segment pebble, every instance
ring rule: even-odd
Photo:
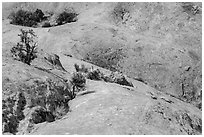
[[[157,97],[152,95],[151,96],[152,99],[157,99]]]
[[[185,71],[189,71],[191,67],[189,66],[185,66],[184,69]]]

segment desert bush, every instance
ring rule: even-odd
[[[86,78],[85,77],[81,72],[76,72],[78,73],[74,73],[72,77],[72,81],[73,85],[76,85],[78,87],[84,87],[86,82]]]
[[[79,73],[80,69],[79,65],[75,64],[74,65],[74,66],[76,70],[77,73],[78,71]]]
[[[10,24],[25,26],[32,27],[36,27],[37,23],[41,22],[44,18],[44,13],[39,9],[38,9],[34,12],[28,11],[21,9],[16,12],[12,12],[8,17],[10,20],[11,18]]]
[[[32,123],[36,124],[41,123],[46,121],[46,109],[40,106],[36,106],[32,108],[29,113],[30,113],[29,121]]]
[[[74,66],[76,70],[76,72],[80,72],[84,74],[84,75],[87,79],[96,80],[102,80],[103,78],[103,73],[101,73],[99,69],[94,69],[93,66],[90,70],[90,68],[86,68],[84,64],[81,65],[81,68],[79,65],[75,64],[74,65]]]
[[[26,11],[21,9],[16,12],[12,12],[9,16],[8,18],[11,19],[10,24],[25,26],[32,27],[37,25],[37,22],[36,22],[32,20],[30,20],[30,19],[32,15],[33,14],[29,11]]]
[[[55,115],[52,113],[54,113],[56,108],[62,106],[65,108],[69,109],[68,105],[68,101],[72,99],[73,99],[72,90],[71,92],[71,87],[60,81],[54,81],[50,79],[45,80],[47,81],[43,81],[35,80],[32,85],[26,85],[24,84],[19,87],[19,90],[23,92],[25,92],[24,93],[26,97],[26,108],[32,109],[33,108],[37,106],[39,106],[43,108],[46,112],[42,111],[39,112],[40,114],[41,112],[43,113],[42,118],[44,114],[46,116],[51,115]],[[35,113],[38,113],[38,112],[39,111],[35,111]]]
[[[33,107],[29,109],[24,110],[25,115],[26,115],[25,119],[21,120],[19,123],[18,128],[18,132],[20,132],[22,134],[27,134],[31,132],[34,128],[34,125],[39,123],[46,122],[53,122],[55,119],[54,115],[50,112],[45,109],[44,107],[40,106],[37,106]]]
[[[46,110],[44,107],[40,106],[36,106],[34,107],[29,110],[28,117],[30,123],[32,124],[36,124],[41,123],[46,121],[48,122],[52,122],[56,119],[55,118],[52,112]]]
[[[78,15],[75,11],[71,10],[73,11],[70,10],[68,11],[64,11],[61,13],[59,15],[56,20],[57,25],[62,25],[66,23],[75,22],[77,21],[76,18]]]
[[[51,80],[49,80],[47,81],[48,85],[48,89],[46,93],[46,109],[51,112],[53,113],[55,109],[59,106],[65,106],[63,107],[68,108],[68,101],[74,98],[74,94],[71,90],[71,87],[67,87],[69,86],[67,85],[62,84],[62,82],[55,82]]]
[[[37,9],[36,10],[33,14],[32,12],[32,18],[30,19],[32,19],[36,22],[41,22],[44,18],[44,13],[41,11],[43,10]]]
[[[115,83],[113,82],[115,82],[115,77],[114,72],[111,72],[111,74],[105,75],[104,74],[104,78],[103,78],[105,82]]]
[[[183,2],[182,5],[183,11],[189,14],[194,15],[202,13],[201,12],[198,6],[197,6],[190,2]]]
[[[86,68],[84,64],[81,65],[81,69],[79,65],[75,64],[74,65],[74,66],[76,70],[76,72],[80,72],[87,73],[88,72],[88,68]]]
[[[37,42],[33,41],[35,40],[33,39],[37,37],[32,29],[28,30],[29,31],[21,29],[21,34],[17,35],[19,36],[21,40],[16,46],[12,47],[11,52],[14,58],[27,64],[30,65],[31,61],[35,59],[37,56],[36,57],[37,49]]]
[[[20,120],[24,119],[25,116],[24,115],[23,111],[25,107],[26,103],[26,99],[23,92],[17,92],[16,97],[15,103],[14,107],[13,107],[16,114],[17,119]]]
[[[73,86],[73,92],[78,92],[83,89],[85,88],[86,80],[85,76],[82,74],[84,73],[78,72],[74,73],[73,73],[72,79],[71,82]]]
[[[87,69],[83,63],[81,66],[81,71],[85,73],[89,72],[88,71],[88,67]]]
[[[89,72],[88,71],[87,77],[88,79],[95,80],[103,80],[104,78],[103,73],[100,73],[102,72],[98,69],[94,69],[96,70],[93,70]]]
[[[69,111],[68,101],[74,98],[73,92],[71,90],[72,86],[68,84],[63,81],[55,81],[51,79],[47,79],[46,81],[37,80],[33,80],[32,85],[28,84],[22,84],[18,85],[17,92],[15,91],[10,95],[4,99],[3,98],[2,105],[2,115],[3,133],[8,132],[15,134],[19,129],[20,129],[24,130],[26,125],[31,127],[34,123],[35,124],[47,121],[47,122],[51,122],[62,117],[64,115]],[[30,130],[28,126],[27,128]]]
[[[127,80],[124,75],[120,75],[120,76],[115,78],[114,82],[118,84],[128,86],[133,87],[133,84],[131,82],[127,81]]]
[[[114,8],[111,14],[115,22],[117,23],[123,20],[126,13],[129,13],[129,10],[126,8],[125,3],[121,2],[117,3],[117,4]]]
[[[56,107],[53,113],[55,117],[55,119],[59,119],[63,117],[63,116],[67,114],[68,110],[68,109],[63,106],[60,106]]]
[[[94,69],[93,67],[90,69],[86,68],[83,64],[81,68],[80,69],[79,65],[76,64],[74,65],[77,72],[80,73],[81,77],[84,76],[88,79],[93,80],[104,80],[105,82],[116,83],[122,85],[130,86],[133,87],[133,84],[127,80],[123,74],[121,72],[120,74],[117,72],[111,72],[111,74],[107,75],[103,74],[99,69]],[[76,79],[80,79],[82,78],[78,78]]]
[[[8,109],[4,109],[6,108],[2,109],[2,132],[4,133],[8,132],[14,134],[17,132],[18,125],[19,121],[15,115],[11,112],[8,111]]]
[[[59,81],[54,81],[50,79],[45,80],[47,81],[37,81],[39,80],[34,81],[34,84],[30,86],[24,86],[23,90],[25,91],[28,97],[27,105],[31,108],[35,106],[40,106],[45,107],[47,111],[49,111],[53,112],[57,106],[59,106],[64,105],[62,106],[67,106],[67,102],[72,99],[73,99],[73,93],[72,95],[71,87],[68,87],[68,85],[66,85]]]
[[[17,132],[18,125],[20,120],[22,120],[24,117],[23,110],[26,104],[25,96],[24,95],[22,92],[19,91],[15,93],[7,97],[8,98],[3,99],[2,104],[2,127],[3,133],[8,132],[14,134]]]

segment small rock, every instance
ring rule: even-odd
[[[169,103],[175,103],[173,101],[169,99],[164,97],[160,97],[160,98]]]
[[[185,71],[189,71],[191,67],[189,66],[185,66],[184,69]]]
[[[157,97],[152,95],[151,98],[153,99],[157,99]]]

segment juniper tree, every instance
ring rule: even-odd
[[[20,42],[18,42],[16,46],[12,47],[11,52],[12,53],[14,58],[17,60],[21,61],[29,65],[30,65],[31,61],[35,59],[37,56],[36,57],[37,49],[37,42],[35,42],[35,38],[37,37],[32,29],[28,30],[26,30],[20,29],[21,33],[17,35],[20,37]]]

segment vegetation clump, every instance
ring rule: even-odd
[[[18,125],[20,120],[24,119],[25,116],[24,115],[23,111],[26,104],[26,100],[24,94],[21,92],[19,91],[15,93],[2,100],[2,127],[3,133],[7,132],[15,134],[17,131]]]
[[[79,65],[76,64],[74,65],[77,72],[79,73],[79,72],[83,74],[81,75],[84,75],[87,79],[94,80],[102,80],[106,82],[115,83],[122,85],[130,86],[133,87],[133,84],[127,80],[125,76],[121,73],[115,72],[111,72],[111,74],[110,75],[106,75],[102,73],[99,69],[94,69],[93,67],[89,69],[87,67],[86,69],[84,65],[83,64],[81,68],[80,69]]]
[[[71,84],[72,82],[73,87],[72,91],[75,93],[76,92],[78,92],[84,89],[85,87],[86,81],[86,77],[82,74],[84,73],[78,72],[75,73],[74,72],[71,80]]]
[[[129,13],[129,11],[125,4],[126,3],[120,2],[118,3],[117,4],[114,8],[111,14],[116,24],[117,23],[118,23],[124,20],[125,15]]]
[[[54,13],[48,13],[48,15],[45,11],[45,15],[42,10],[38,9],[37,8],[34,12],[32,11],[25,10],[21,9],[17,10],[19,11],[14,11],[10,13],[8,17],[10,20],[10,24],[25,26],[30,27],[50,27],[55,26],[62,25],[66,23],[76,22],[77,20],[77,18],[75,18],[79,15],[73,10],[75,9],[66,9],[55,18],[55,22],[54,24],[53,22],[51,26],[50,20],[52,22],[52,20],[51,15],[52,17]]]
[[[12,12],[9,16],[8,18],[11,19],[10,24],[25,26],[32,27],[36,27],[38,23],[40,23],[43,19],[44,21],[44,12],[43,14],[42,10],[38,9],[37,8],[35,12],[28,11],[21,9],[16,12]]]
[[[87,74],[87,78],[93,80],[103,80],[104,78],[103,73],[101,73],[99,69],[96,69],[91,71]]]
[[[183,2],[182,5],[183,11],[191,15],[194,15],[202,13],[201,12],[200,7],[193,4],[194,3],[188,2]]]
[[[2,112],[3,133],[9,132],[10,133],[15,134],[20,130],[25,130],[25,128],[21,128],[26,126],[27,130],[32,130],[28,128],[31,128],[35,124],[41,123],[46,121],[48,122],[52,122],[55,120],[60,118],[66,114],[69,110],[68,101],[74,98],[75,97],[71,89],[71,84],[66,83],[62,81],[55,81],[51,79],[46,79],[46,81],[36,80],[33,81],[32,85],[28,84],[21,84],[17,89],[17,91],[13,91],[13,93],[7,97],[8,98],[3,99]]]
[[[81,69],[79,65],[75,64],[74,65],[74,66],[77,72],[81,72],[86,73],[88,72],[88,68],[86,68],[84,64],[81,65]]]
[[[35,59],[37,57],[36,52],[37,54],[37,42],[35,42],[35,38],[37,37],[32,29],[28,30],[25,30],[21,29],[21,34],[17,35],[20,37],[20,42],[18,42],[16,46],[12,47],[11,52],[14,58],[15,59],[23,62],[29,65],[30,65],[31,61]]]
[[[76,22],[77,20],[77,18],[75,18],[79,15],[73,10],[66,10],[68,11],[63,11],[63,12],[58,15],[60,16],[58,16],[56,21],[57,25],[62,25],[66,23]]]

